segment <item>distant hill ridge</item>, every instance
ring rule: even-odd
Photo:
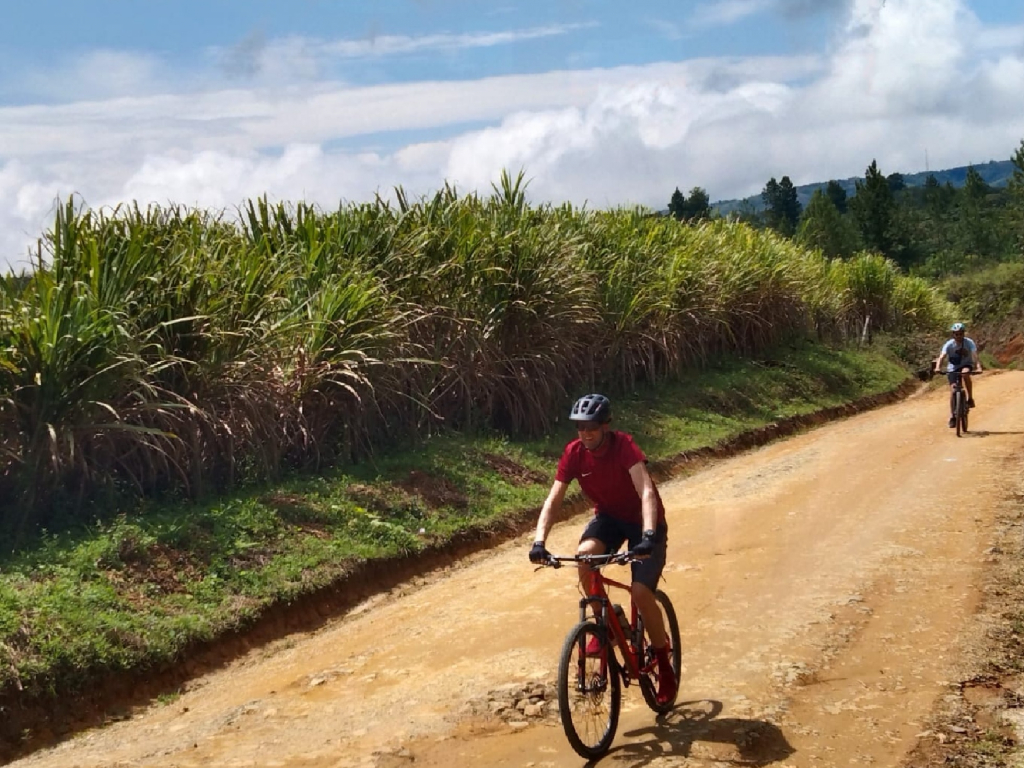
[[[944,186],[948,182],[954,187],[961,187],[965,182],[967,172],[971,165],[966,165],[943,170],[926,171],[909,174],[902,174],[906,187],[916,187],[924,185],[929,175],[934,175],[939,184]],[[1009,160],[972,165],[986,183],[993,187],[1002,187],[1006,186],[1014,171],[1013,163]],[[712,209],[722,216],[739,210],[761,211],[765,208],[759,194],[745,198],[719,201],[711,204]],[[827,186],[827,181],[796,186],[798,199],[802,206],[806,206],[814,192]],[[863,176],[837,180],[851,198],[855,193],[855,183],[863,180]]]

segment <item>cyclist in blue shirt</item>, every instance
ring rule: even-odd
[[[940,372],[943,358],[948,359],[947,378],[951,391],[951,415],[948,426],[952,428],[956,425],[955,415],[952,415],[953,403],[952,390],[958,378],[962,377],[968,399],[967,404],[969,408],[975,407],[971,375],[973,371],[982,372],[982,367],[976,343],[965,335],[966,329],[964,323],[958,322],[952,325],[950,329],[954,337],[946,341],[934,363],[936,373]]]

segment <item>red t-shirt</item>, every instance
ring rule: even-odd
[[[646,457],[628,433],[609,431],[606,438],[607,446],[597,455],[586,449],[580,440],[576,439],[567,444],[557,467],[556,480],[570,484],[574,479],[578,481],[583,492],[594,504],[595,513],[606,514],[624,521],[642,525],[642,501],[636,490],[629,472],[630,468],[640,462],[646,462]],[[659,493],[655,487],[657,502],[658,525],[665,524],[664,507]]]

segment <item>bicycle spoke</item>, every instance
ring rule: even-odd
[[[558,695],[560,715],[565,733],[574,750],[583,757],[593,758],[604,754],[610,746],[617,726],[621,696],[619,678],[611,660],[611,650],[601,629],[595,624],[587,622],[577,626],[568,637],[563,649],[559,667]]]

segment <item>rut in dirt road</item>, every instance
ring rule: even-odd
[[[899,765],[927,725],[929,713],[968,655],[997,505],[1019,484],[1024,440],[1024,373],[1006,372],[979,380],[969,436],[957,439],[946,426],[946,394],[940,389],[729,459],[689,478],[660,485],[670,523],[669,562],[663,582],[681,621],[684,671],[678,709],[658,722],[634,687],[626,690],[617,739],[602,764],[632,766],[745,764],[800,766]],[[526,537],[381,597],[315,632],[290,636],[195,682],[178,698],[13,763],[18,766],[425,766],[579,766],[549,704],[539,704],[528,718],[501,710],[511,691],[532,688],[542,700],[544,685],[552,683],[562,638],[577,619],[578,598],[571,570],[533,572]],[[573,551],[583,518],[556,525],[548,549],[565,554]]]

